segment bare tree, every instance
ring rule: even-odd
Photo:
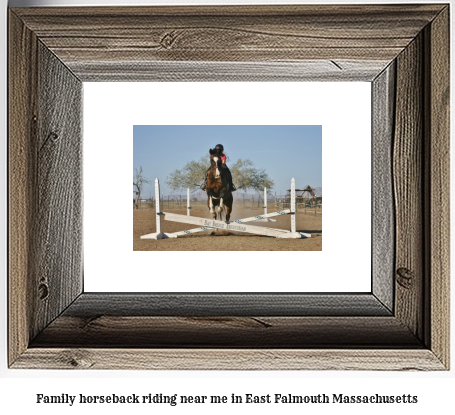
[[[144,183],[149,183],[151,182],[147,179],[143,177],[143,170],[141,165],[139,168],[140,169],[134,168],[133,183],[133,185],[135,189],[136,197],[135,205],[137,210],[139,206],[139,201],[143,186]]]

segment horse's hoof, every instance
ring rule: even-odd
[[[212,218],[215,218],[216,217],[216,213],[211,213]]]
[[[228,220],[225,221],[226,224],[230,224],[230,221]]]

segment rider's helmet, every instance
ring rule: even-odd
[[[225,150],[224,149],[223,145],[219,144],[217,144],[215,148],[215,150],[221,153]]]

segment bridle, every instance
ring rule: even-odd
[[[220,180],[222,180],[222,170],[221,166],[217,166],[219,162],[221,165],[220,161],[216,162],[212,157],[211,159],[211,164],[210,171],[211,179],[215,181]],[[216,169],[218,169],[220,173],[218,180],[215,173]]]

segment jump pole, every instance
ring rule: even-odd
[[[159,181],[156,177],[155,184],[155,188],[156,210],[156,233],[144,235],[139,238],[144,239],[160,239],[173,238],[177,238],[177,236],[173,234],[165,233],[161,232],[161,217],[164,213],[161,213],[160,204],[160,190]]]
[[[310,238],[311,234],[304,233],[296,231],[296,225],[295,214],[296,210],[295,203],[295,179],[293,178],[291,182],[291,192],[290,209],[282,211],[274,212],[266,215],[260,215],[253,217],[235,220],[227,224],[224,222],[193,217],[189,218],[183,215],[165,213],[165,220],[194,224],[203,226],[194,229],[177,232],[173,235],[180,236],[210,230],[214,228],[266,235],[281,238],[292,238],[297,239],[306,238]],[[286,214],[291,214],[291,231],[272,228],[267,228],[242,224],[252,221],[258,221],[261,219],[267,219],[271,216],[285,215]]]
[[[290,210],[288,209],[283,211],[279,211],[267,214],[267,216],[263,215],[259,215],[252,217],[235,220],[229,222],[235,224],[240,223],[238,224],[246,223],[254,221],[259,221],[262,219],[266,219],[271,216],[278,216],[290,214]],[[172,233],[177,236],[181,236],[195,233],[205,231],[211,230],[214,228],[213,227],[206,226],[201,227],[189,230],[181,231]],[[170,214],[165,214],[165,219],[168,220]],[[288,230],[282,230],[282,232],[291,232]],[[181,218],[182,215],[173,215],[175,220],[175,216],[179,216]]]
[[[218,220],[201,218],[170,213],[164,213],[166,220],[197,225],[208,228],[219,228],[217,229],[236,231],[257,234],[261,235],[278,237],[284,234],[291,233],[287,230],[283,230],[279,229],[248,225],[243,223],[233,222],[228,223]]]
[[[296,231],[296,226],[295,215],[296,211],[295,204],[295,179],[293,178],[291,182],[291,194],[290,209],[269,214],[259,215],[254,217],[235,220],[228,224],[224,222],[193,217],[181,215],[162,213],[160,207],[160,197],[159,180],[155,179],[156,216],[156,233],[141,236],[141,239],[154,239],[177,238],[177,235],[181,235],[203,231],[215,228],[233,230],[243,232],[260,234],[268,236],[273,236],[279,238],[308,238],[312,235]],[[283,215],[284,214],[291,214],[291,231],[272,228],[267,228],[248,225],[242,225],[246,222],[253,221],[257,221],[261,219],[267,219],[271,216]],[[165,219],[173,221],[203,225],[202,227],[192,230],[173,233],[165,233],[161,232],[161,216],[166,214]]]

